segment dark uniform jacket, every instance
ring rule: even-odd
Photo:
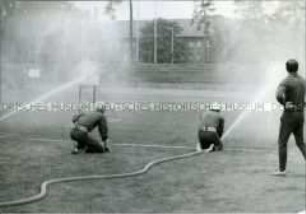
[[[285,107],[284,110],[286,112],[291,112],[293,111],[298,112],[302,112],[304,111],[305,99],[305,81],[302,77],[297,74],[289,74],[279,85],[277,89],[276,96],[277,101]],[[291,102],[293,107],[286,108],[286,103],[289,103],[287,102]]]
[[[95,112],[85,113],[81,113],[77,115],[74,116],[72,121],[76,126],[80,125],[78,126],[86,127],[89,133],[90,132],[94,129],[94,128],[98,126],[98,129],[103,142],[104,141],[108,139],[108,132],[107,121],[105,115],[102,113],[97,111]]]
[[[208,112],[203,112],[200,116],[200,121],[199,130],[201,130],[205,127],[212,127],[216,128],[216,130],[220,138],[222,136],[224,128],[224,119],[220,112],[212,111],[206,111]]]

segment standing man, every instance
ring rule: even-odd
[[[93,112],[85,113],[81,113],[73,117],[72,122],[75,124],[71,131],[70,135],[72,140],[76,141],[76,144],[71,154],[78,154],[82,152],[93,153],[97,153],[110,152],[107,146],[108,134],[108,130],[107,121],[105,115],[104,116],[105,108],[103,107],[99,107]],[[102,144],[97,140],[88,135],[89,133],[96,128],[97,127],[102,140]]]
[[[222,134],[223,134],[224,124],[224,119],[220,113],[221,109],[220,105],[216,104],[215,104],[211,106],[210,107],[209,111],[203,112],[201,113],[200,118],[200,123],[198,129],[198,137],[199,143],[197,146],[197,150],[199,151],[204,150],[207,152],[215,151],[219,151],[223,149],[223,144],[221,140]]]
[[[301,152],[306,161],[306,150],[303,136],[304,116],[305,94],[305,80],[297,73],[298,69],[298,63],[295,59],[291,59],[286,62],[286,67],[288,75],[279,85],[277,89],[276,96],[277,101],[285,108],[281,117],[280,127],[278,141],[279,163],[279,170],[273,173],[273,175],[278,176],[286,176],[287,151],[287,142],[292,132],[294,136],[297,146]]]

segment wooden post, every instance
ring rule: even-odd
[[[98,85],[93,85],[93,104],[97,103],[96,102],[97,86]]]

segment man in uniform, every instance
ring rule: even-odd
[[[72,122],[75,124],[71,131],[70,135],[72,140],[76,141],[75,146],[71,154],[78,154],[82,152],[93,153],[97,153],[110,152],[107,146],[108,134],[108,130],[107,121],[105,115],[104,116],[105,108],[103,107],[99,107],[93,112],[85,113],[81,113],[73,117]],[[88,135],[88,134],[96,128],[97,127],[102,140],[102,144],[97,140]]]
[[[200,118],[200,123],[198,129],[198,138],[199,142],[197,146],[197,150],[199,151],[204,150],[207,152],[215,151],[219,151],[223,149],[223,144],[221,140],[222,134],[223,134],[224,124],[224,119],[220,113],[221,109],[220,105],[216,104],[215,104],[211,106],[210,107],[209,111],[203,112],[201,113]]]
[[[276,96],[277,101],[285,108],[281,117],[279,135],[278,140],[279,162],[279,170],[273,173],[273,175],[278,176],[286,176],[287,149],[287,142],[292,132],[294,136],[297,146],[301,152],[306,161],[306,151],[303,136],[304,117],[305,89],[305,80],[297,73],[298,69],[298,62],[293,59],[286,61],[286,68],[288,72],[288,76],[280,83],[277,89]]]

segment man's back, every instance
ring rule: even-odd
[[[224,125],[224,119],[221,115],[219,109],[210,109],[209,111],[201,112],[200,117],[200,123],[198,129],[198,134],[200,146],[199,149],[208,149],[209,151],[216,150],[222,150],[223,146],[222,142],[220,138],[221,137],[222,137]]]
[[[305,81],[302,77],[298,75],[298,63],[295,59],[291,59],[286,62],[286,68],[288,75],[279,85],[277,89],[276,97],[278,102],[284,106],[284,111],[281,117],[280,124],[278,140],[279,169],[272,175],[279,176],[286,176],[287,152],[287,144],[289,139],[292,133],[294,135],[297,147],[299,148],[305,160],[306,160],[306,148],[304,142],[304,119],[305,85]]]
[[[203,112],[200,117],[200,127],[198,128],[207,127],[214,127],[216,128],[220,126],[220,120],[222,123],[223,119],[223,118],[219,112],[211,111],[206,111],[208,112]]]
[[[99,112],[91,112],[87,113],[84,113],[79,115],[77,120],[77,124],[81,125],[88,128],[89,132],[90,131],[93,129],[102,122],[105,123],[102,121],[106,120],[103,114]],[[106,124],[106,121],[105,122]]]
[[[285,105],[286,102],[290,102],[297,107],[298,107],[299,111],[303,111],[304,107],[305,97],[305,81],[302,77],[297,74],[290,74],[281,82],[278,88],[277,94],[277,98],[280,103],[284,105]]]

